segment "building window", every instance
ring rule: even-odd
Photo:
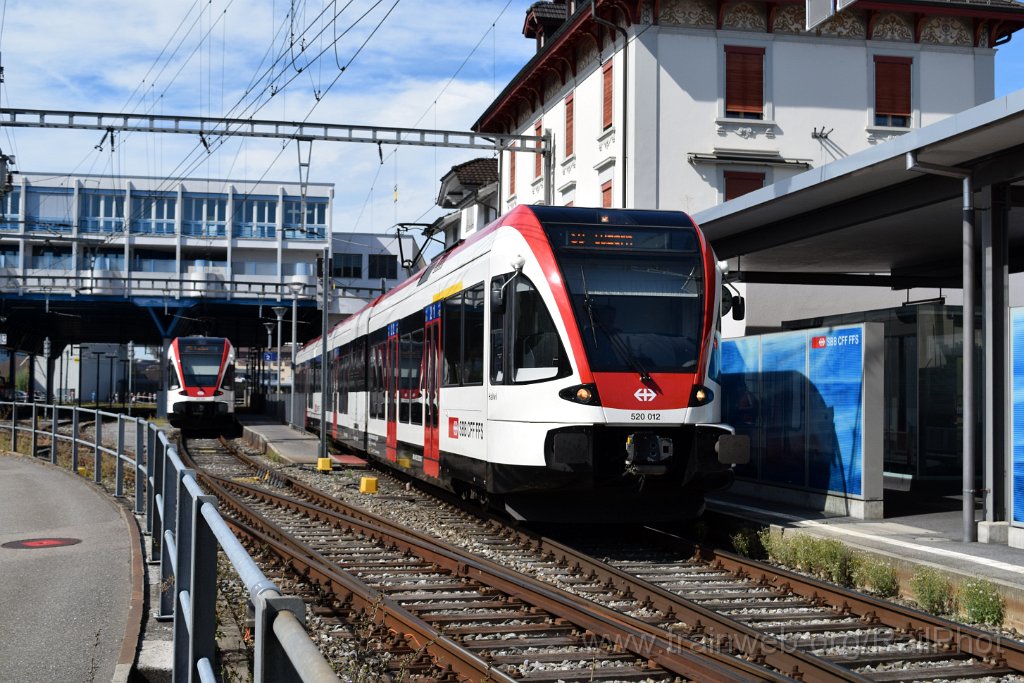
[[[250,196],[243,199],[235,199],[234,206],[232,234],[237,238],[272,238],[276,237],[277,212],[278,204],[277,197],[254,197]]]
[[[309,198],[305,200],[305,215],[303,211],[303,201],[299,198],[285,196],[283,211],[283,236],[287,239],[324,239],[326,235],[327,215],[328,202],[326,198]]]
[[[565,99],[565,157],[568,158],[574,155],[574,96],[571,92]]]
[[[336,253],[332,255],[332,276],[343,278],[362,279],[362,254],[340,253]]]
[[[83,190],[79,198],[79,211],[80,231],[88,233],[110,233],[122,231],[124,226],[124,194],[105,191]]]
[[[509,196],[514,196],[516,193],[516,159],[515,144],[513,144],[511,150],[509,161]]]
[[[724,171],[724,178],[725,183],[724,198],[727,201],[764,187],[765,173],[729,171]]]
[[[601,185],[601,206],[604,208],[612,208],[612,181],[607,181]]]
[[[397,257],[391,254],[374,255],[370,254],[368,264],[368,277],[371,279],[385,278],[386,279],[397,279]]]
[[[539,153],[535,153],[535,161],[534,178],[540,178],[542,171],[542,155]],[[534,134],[537,138],[542,136],[542,121],[538,120],[534,127]],[[535,146],[539,150],[542,144],[539,140]]]
[[[764,48],[732,46],[725,46],[725,116],[731,118],[764,119]]]
[[[19,252],[18,247],[4,246],[0,248],[0,268],[15,268],[19,267]]]
[[[875,67],[875,126],[910,127],[911,105],[911,58],[880,56],[876,55],[874,59]]]
[[[71,225],[74,199],[73,192],[70,188],[40,188],[28,187],[26,201],[26,216],[25,221],[27,230],[42,230],[48,232],[71,232]]]
[[[188,236],[211,237],[227,237],[226,215],[227,205],[227,197],[222,195],[198,196],[185,196],[184,203],[182,233]]]
[[[11,189],[0,198],[0,208],[2,208],[3,215],[0,219],[0,230],[7,231],[17,231],[21,228],[19,219],[20,213],[20,188],[15,187]]]
[[[602,100],[603,104],[602,121],[602,130],[608,130],[613,125],[613,80],[612,61],[610,60],[602,66],[603,90],[603,95]]]
[[[177,200],[176,193],[133,194],[131,199],[130,232],[134,234],[147,234],[170,235],[174,234]]]

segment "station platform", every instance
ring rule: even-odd
[[[0,661],[5,662],[1,679],[13,681],[129,681],[144,617],[144,558],[137,524],[129,511],[119,506],[89,480],[27,456],[5,455],[0,456],[0,595]]]
[[[799,508],[787,508],[778,504],[732,495],[724,491],[708,497],[707,510],[711,513],[745,521],[839,540],[856,551],[881,557],[893,563],[905,584],[916,566],[925,565],[947,573],[954,582],[968,578],[984,578],[996,583],[1006,602],[1006,626],[1024,632],[1024,550],[1010,547],[1004,543],[963,542],[963,524],[959,498],[946,499],[946,505],[932,504],[931,509],[923,510],[924,502],[907,499],[886,502],[886,517],[881,520],[866,520],[843,516],[834,516]],[[976,519],[981,520],[981,510],[976,510]]]
[[[243,441],[251,447],[265,454],[271,455],[294,464],[316,464],[319,456],[319,438],[314,434],[302,431],[291,426],[260,415],[237,415],[236,419],[243,429]],[[367,463],[361,458],[353,455],[329,453],[330,457],[338,464],[351,467],[365,467]]]

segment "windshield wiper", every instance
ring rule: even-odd
[[[597,326],[603,331],[610,341],[613,349],[639,376],[642,381],[651,381],[650,375],[634,355],[627,344],[622,340],[617,331],[608,327],[599,316],[595,322],[592,300],[587,287],[583,267],[580,268],[584,294],[583,304],[590,322],[595,348],[599,345],[596,332]]]

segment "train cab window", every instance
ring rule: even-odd
[[[554,379],[571,374],[571,369],[566,352],[550,314],[534,284],[525,276],[520,274],[506,284],[504,296],[506,303],[503,315],[492,310],[491,341],[491,378],[493,383],[524,383]]]
[[[225,370],[221,384],[221,388],[229,390],[233,389],[234,385],[234,380],[235,370],[234,365],[228,365]]]
[[[173,362],[169,362],[167,368],[168,384],[169,390],[173,391],[181,389],[180,381]]]

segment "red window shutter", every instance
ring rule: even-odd
[[[764,186],[765,174],[748,172],[724,171],[725,187],[724,197],[726,201],[760,189]]]
[[[875,67],[875,115],[911,116],[911,58],[876,56],[874,57]]]
[[[574,153],[574,94],[569,94],[565,100],[565,157],[571,157]]]
[[[612,182],[609,181],[602,184],[601,188],[602,206],[604,208],[612,208]]]
[[[726,66],[726,113],[748,113],[763,114],[764,48],[725,46]]]
[[[534,175],[537,179],[541,176],[542,168],[542,155],[536,152],[535,157],[535,164]],[[534,130],[534,135],[538,137],[543,136],[542,127],[542,121],[538,120],[535,125]],[[535,144],[538,149],[542,146],[539,141]]]
[[[516,194],[516,158],[515,145],[513,145],[511,150],[509,168],[509,195],[511,196]]]
[[[612,62],[608,61],[602,68],[603,74],[603,128],[607,129],[611,127],[613,123],[613,81]]]

